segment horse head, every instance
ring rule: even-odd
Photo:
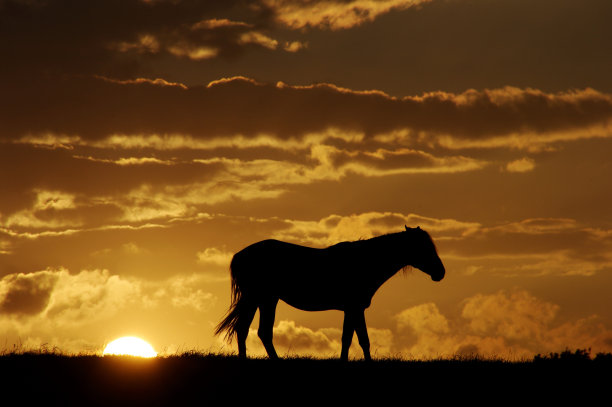
[[[438,255],[435,244],[428,233],[419,227],[415,228],[409,228],[405,225],[406,231],[411,237],[410,244],[412,247],[412,258],[410,265],[418,269],[431,276],[432,280],[437,282],[443,279],[445,275],[445,269],[443,264]]]

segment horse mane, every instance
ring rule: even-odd
[[[413,228],[404,231],[398,232],[394,232],[380,235],[376,236],[366,239],[361,238],[357,240],[353,241],[345,241],[339,242],[333,245],[329,246],[330,247],[347,244],[374,243],[380,243],[378,244],[388,243],[389,240],[394,239],[398,237],[405,237],[407,232],[414,232],[419,233],[419,236],[423,237],[429,244],[430,242],[437,251],[436,245],[428,232],[420,228]],[[409,234],[410,237],[415,236],[410,234]]]
[[[351,244],[352,245],[357,245],[367,243],[369,244],[374,243],[381,243],[386,240],[387,240],[391,237],[395,237],[405,232],[396,232],[376,236],[366,239],[362,238],[352,241],[341,241],[328,247],[332,247]]]
[[[330,246],[327,248],[336,248],[340,249],[343,246],[347,248],[353,248],[359,245],[381,247],[388,247],[389,241],[395,241],[399,238],[407,237],[406,243],[418,242],[421,238],[432,245],[437,254],[437,248],[433,240],[428,232],[419,227],[417,228],[410,228],[400,232],[393,232],[376,236],[366,239],[361,238],[354,241],[343,241]],[[405,277],[415,269],[410,265],[406,265],[399,270]]]

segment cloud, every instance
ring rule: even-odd
[[[77,208],[74,195],[63,191],[39,189],[33,188],[32,193],[36,195],[31,207],[25,208],[6,217],[6,219],[0,221],[0,226],[7,228],[61,229],[81,226],[82,222],[78,217],[75,210]]]
[[[153,157],[123,157],[116,159],[106,159],[91,157],[74,156],[74,158],[101,162],[110,163],[122,166],[133,165],[155,164],[168,165],[172,165],[175,163],[170,160],[161,160],[157,158]]]
[[[74,195],[67,194],[60,191],[52,191],[38,190],[36,200],[33,209],[38,210],[56,209],[55,210],[71,209],[75,208],[74,199],[75,199]]]
[[[197,253],[197,259],[198,263],[202,265],[208,269],[222,271],[226,273],[229,269],[230,264],[233,256],[233,253],[226,250],[214,247],[210,247],[198,252]]]
[[[451,2],[412,0],[354,1],[338,0],[316,1],[274,0],[249,2],[248,7],[242,1],[166,1],[144,2],[139,0],[111,1],[94,0],[75,6],[65,1],[30,2],[6,0],[0,16],[6,22],[4,34],[11,39],[0,46],[3,59],[0,78],[20,77],[21,85],[27,85],[29,76],[46,74],[55,79],[62,74],[98,74],[129,78],[143,75],[145,71],[168,71],[168,66],[200,65],[202,76],[220,71],[209,66],[210,59],[195,61],[171,54],[167,49],[181,44],[188,49],[206,48],[218,50],[218,56],[244,65],[237,71],[251,70],[253,76],[270,78],[276,75],[264,66],[253,66],[249,57],[254,50],[269,53],[268,49],[255,43],[239,44],[242,33],[255,30],[279,42],[278,51],[291,34],[309,37],[312,49],[326,49],[325,43],[334,42],[330,49],[345,49],[340,58],[344,61],[357,61],[363,53],[376,52],[377,67],[359,63],[348,79],[341,64],[330,64],[325,77],[312,78],[317,81],[340,77],[358,88],[364,80],[376,87],[406,93],[414,89],[464,89],[470,86],[479,88],[515,83],[554,89],[582,87],[588,84],[609,90],[609,84],[600,68],[609,66],[610,59],[596,51],[605,47],[604,39],[609,32],[599,17],[610,10],[598,0],[586,8],[573,5],[559,8],[554,1],[546,0],[531,6],[529,17],[511,1],[502,1],[492,12],[487,1]],[[339,29],[361,26],[349,34],[312,32],[305,27],[326,27]],[[584,21],[583,29],[568,37],[563,21]],[[405,47],[387,46],[389,34],[404,39]],[[393,78],[403,77],[403,66],[411,66],[412,75],[398,83]],[[353,52],[349,43],[362,45],[363,52]],[[438,26],[438,36],[428,35],[432,26]],[[544,16],[548,17],[546,31],[540,26]],[[491,21],[504,29],[490,31]],[[486,38],[501,46],[492,50]],[[385,66],[385,76],[376,73],[380,66]],[[301,27],[298,32],[286,30],[290,26]],[[565,38],[565,47],[555,38]],[[441,50],[432,56],[431,48]],[[321,43],[314,38],[325,35]],[[548,75],[553,69],[560,75]],[[237,61],[242,54],[248,57]],[[398,29],[385,29],[397,25]]]
[[[509,162],[506,166],[506,170],[509,172],[516,172],[520,173],[532,171],[535,167],[535,160],[525,157],[520,159]]]
[[[217,56],[219,52],[218,49],[210,47],[193,45],[189,44],[176,44],[168,48],[168,51],[172,54],[179,57],[186,57],[190,59],[198,61],[213,58]]]
[[[52,291],[58,279],[57,275],[50,271],[43,271],[30,274],[14,274],[3,277],[0,281],[0,314],[30,315],[38,313],[45,309],[48,304]]]
[[[164,79],[160,78],[153,79],[145,78],[126,79],[124,80],[110,78],[100,75],[93,75],[93,77],[110,83],[125,84],[150,84],[158,86],[175,86],[186,90],[188,87],[182,83],[174,82],[170,82]],[[37,145],[50,146],[54,147],[58,145],[54,142],[55,135],[48,133],[38,137],[25,136],[23,141]],[[72,138],[68,137],[71,142],[78,145],[81,140],[77,137]],[[47,142],[50,138],[51,143]]]
[[[253,24],[263,27],[267,25],[267,18],[254,8],[245,8],[240,14],[251,22],[236,21],[226,18],[215,18],[214,15],[235,13],[236,1],[218,1],[196,2],[187,1],[167,2],[146,2],[138,0],[111,1],[93,0],[76,5],[66,1],[26,2],[15,0],[6,0],[0,10],[0,18],[10,20],[12,24],[5,24],[5,35],[15,40],[1,44],[0,49],[4,63],[0,72],[22,78],[29,75],[73,73],[82,74],[132,74],[138,71],[141,63],[153,60],[161,54],[192,58],[196,60],[218,56],[234,56],[240,54],[250,43],[245,45],[239,41],[241,34],[251,29]]]
[[[455,352],[449,320],[441,314],[437,306],[433,303],[428,303],[405,309],[395,316],[397,326],[396,330],[395,347],[396,352],[402,353],[404,357],[420,359],[436,358],[447,356],[452,356]]]
[[[127,52],[135,50],[140,53],[150,53],[154,54],[158,53],[160,49],[160,45],[158,40],[152,35],[144,34],[145,35],[140,35],[136,41],[132,43],[128,42],[120,42],[115,45],[116,49],[121,52]]]
[[[256,4],[246,8],[242,1],[172,1],[146,2],[139,0],[112,1],[92,0],[78,5],[62,0],[33,2],[6,0],[0,10],[0,20],[12,22],[5,24],[4,36],[11,39],[0,44],[0,53],[4,62],[0,68],[1,78],[12,78],[5,83],[20,87],[36,81],[54,80],[71,75],[101,75],[131,78],[161,60],[186,59],[196,63],[217,58],[234,59],[248,50],[286,50],[293,53],[301,47],[299,40],[282,47],[269,28],[273,25],[269,11]]]
[[[295,143],[306,139],[312,134],[322,134],[334,129],[339,133],[358,134],[370,144],[370,155],[359,158],[373,161],[376,155],[388,158],[409,154],[411,150],[429,151],[443,148],[452,150],[473,149],[513,149],[540,151],[556,144],[583,139],[611,137],[612,96],[590,89],[553,93],[530,89],[506,88],[480,91],[470,90],[460,94],[437,92],[397,99],[378,91],[354,91],[327,84],[304,86],[259,83],[244,77],[228,78],[212,82],[206,87],[167,86],[171,83],[159,79],[111,80],[98,77],[56,81],[34,87],[8,88],[0,114],[4,125],[0,133],[1,140],[40,145],[73,147],[78,146],[134,148],[140,146],[167,148],[217,146],[264,139]],[[28,120],[23,119],[24,108],[28,110]],[[32,105],[28,100],[40,100],[40,104]]]
[[[72,329],[95,325],[115,318],[123,312],[136,309],[145,310],[149,313],[173,308],[182,310],[189,309],[199,312],[206,312],[217,302],[217,297],[206,290],[206,279],[198,275],[176,275],[163,281],[148,281],[111,274],[108,270],[94,269],[71,273],[65,268],[49,269],[28,273],[9,274],[0,279],[0,326],[25,336],[35,335],[50,336],[59,330],[72,333]]]
[[[490,227],[475,227],[460,236],[446,238],[441,240],[446,257],[452,261],[456,261],[459,269],[469,264],[472,271],[509,275],[577,275],[590,276],[612,269],[612,258],[609,254],[612,247],[609,231],[588,227],[572,219],[560,218],[536,218]]]
[[[308,42],[292,41],[290,42],[285,42],[284,47],[285,51],[294,53],[299,51],[308,47]]]
[[[211,293],[204,290],[204,286],[202,278],[196,275],[186,277],[182,276],[173,277],[169,281],[167,295],[174,307],[183,308],[192,308],[200,313],[208,310],[217,302],[217,297]],[[163,297],[160,291],[157,292],[157,298]]]
[[[432,0],[383,0],[379,1],[357,0],[346,1],[330,0],[313,1],[301,0],[263,0],[264,4],[274,11],[276,20],[281,23],[293,29],[314,28],[319,28],[335,30],[348,29],[374,20],[379,16],[394,10],[401,10],[427,3]]]
[[[22,147],[5,145],[0,151],[0,170],[20,175],[0,185],[4,198],[0,205],[0,227],[7,229],[12,233],[39,230],[87,229],[124,224],[126,219],[136,222],[145,219],[165,218],[187,213],[192,210],[187,203],[181,201],[181,195],[165,200],[154,200],[168,188],[179,193],[181,185],[184,193],[196,179],[205,184],[214,185],[210,177],[220,166],[151,157],[113,157],[112,151],[102,153],[95,157],[84,157],[73,150]]]
[[[371,177],[405,174],[432,173],[451,173],[471,171],[480,169],[487,164],[482,161],[460,156],[440,157],[417,151],[378,151],[374,153],[364,153],[341,150],[331,146],[323,145],[310,147],[309,161],[305,163],[288,160],[255,159],[249,160],[220,158],[198,159],[194,162],[206,164],[222,164],[227,170],[226,174],[228,178],[237,181],[244,179],[250,179],[268,186],[299,184],[307,184],[319,181],[332,180],[338,181],[350,174],[356,174]]]
[[[142,248],[135,243],[133,242],[129,242],[122,245],[123,251],[128,254],[138,255],[143,254],[148,254],[148,250]]]
[[[82,270],[74,274],[65,268],[48,268],[42,271],[10,274],[0,278],[0,330],[4,334],[5,351],[36,351],[56,348],[63,352],[80,354],[84,352],[100,353],[105,343],[122,335],[141,335],[149,340],[159,349],[164,342],[185,341],[189,335],[185,330],[191,329],[198,339],[202,339],[202,329],[206,329],[206,324],[202,325],[202,316],[210,312],[217,302],[217,297],[210,292],[210,280],[199,274],[174,274],[169,278],[155,279],[120,276],[102,269]],[[173,327],[165,330],[159,327]]]
[[[299,325],[294,320],[280,320],[274,328],[274,344],[279,355],[296,356],[304,356],[322,358],[338,358],[341,350],[341,340],[342,330],[338,328],[313,329]],[[369,328],[368,330],[371,347],[371,352],[374,357],[388,355],[393,345],[393,335],[391,330],[385,329]],[[249,352],[259,355],[267,355],[258,337],[256,329],[250,329],[247,345]],[[362,351],[355,336],[349,353],[352,358],[363,358]]]
[[[439,311],[437,307],[434,303],[426,303],[403,311],[396,316],[397,325],[399,330],[406,329],[411,329],[421,334],[426,333],[441,334],[445,334],[449,332],[449,325],[448,321]]]
[[[471,332],[484,336],[501,336],[510,341],[531,340],[540,341],[545,329],[554,319],[560,306],[539,300],[525,291],[515,291],[509,293],[499,292],[493,295],[476,295],[466,300],[462,312],[462,317],[469,321],[469,327]]]
[[[12,245],[10,241],[6,240],[0,240],[0,255],[5,254],[11,254],[11,249]]]
[[[338,332],[334,332],[334,338],[330,338],[330,331],[322,331],[320,330],[314,331],[308,328],[296,325],[294,321],[281,320],[274,330],[274,341],[279,347],[287,349],[288,352],[303,352],[311,354],[326,354],[330,355],[338,351],[339,347],[338,336]]]
[[[342,180],[350,176],[377,177],[418,174],[446,174],[479,170],[488,165],[485,161],[459,155],[440,156],[420,150],[404,148],[394,150],[363,142],[364,134],[330,128],[318,133],[310,133],[302,139],[285,139],[263,134],[251,138],[240,135],[209,140],[185,136],[114,136],[101,140],[55,137],[48,134],[43,138],[26,137],[6,146],[0,154],[5,157],[0,166],[10,172],[18,168],[22,177],[1,186],[9,198],[0,204],[0,212],[6,215],[0,220],[0,224],[13,232],[19,232],[26,228],[33,229],[89,228],[105,224],[137,223],[189,217],[207,205],[216,205],[230,201],[277,198],[295,186]],[[32,192],[51,190],[57,203],[48,208],[30,203]],[[147,86],[177,88],[166,84],[143,83]]]
[[[312,151],[313,155],[321,155],[320,162],[331,161],[335,167],[344,168],[348,171],[369,176],[426,173],[449,173],[462,172],[480,169],[486,166],[486,162],[467,157],[459,156],[437,157],[431,154],[421,151],[403,148],[395,150],[379,149],[375,151],[349,151],[332,148],[320,148]]]
[[[85,270],[72,275],[66,269],[60,268],[27,273],[11,274],[4,276],[0,281],[0,307],[4,316],[4,322],[12,321],[26,331],[33,329],[41,329],[61,327],[65,328],[101,320],[114,314],[138,295],[140,289],[138,285],[117,276],[112,276],[105,270]]]
[[[390,212],[367,212],[363,213],[343,216],[339,215],[330,215],[317,221],[285,220],[290,227],[276,231],[273,236],[281,240],[295,241],[304,244],[311,244],[317,246],[326,246],[343,241],[352,241],[362,239],[366,239],[383,234],[399,232],[403,230],[406,225],[410,227],[420,226],[434,235],[454,234],[480,227],[478,223],[462,222],[451,219],[438,219],[425,217],[417,214],[405,214]]]
[[[507,349],[506,353],[511,355],[513,347],[517,349],[517,353],[541,353],[561,351],[568,347],[584,348],[592,347],[594,352],[603,351],[609,351],[609,344],[606,348],[605,341],[612,333],[598,322],[596,316],[591,316],[564,323],[558,323],[556,317],[560,307],[556,304],[544,301],[523,290],[499,291],[497,293],[484,295],[479,294],[469,298],[464,302],[462,316],[468,325],[462,327],[467,330],[468,335],[476,335],[470,339],[477,346],[475,339],[490,341],[494,338],[501,338]]]
[[[64,269],[57,272],[59,280],[55,286],[47,308],[43,312],[44,317],[61,325],[83,324],[85,322],[90,323],[113,315],[126,305],[135,296],[139,294],[139,287],[134,283],[112,275],[106,270],[85,270],[73,275]]]
[[[256,31],[248,31],[240,35],[238,42],[241,44],[256,44],[268,49],[273,50],[278,47],[278,41],[273,39],[266,35],[260,32]]]
[[[595,315],[563,323],[556,322],[559,305],[544,301],[523,290],[516,289],[509,291],[501,291],[491,294],[477,294],[464,300],[461,318],[449,319],[441,313],[435,304],[423,304],[404,310],[396,316],[397,328],[395,343],[402,353],[419,358],[449,357],[454,355],[495,357],[510,359],[532,358],[537,353],[559,352],[568,348],[592,348],[593,352],[610,352],[612,332],[601,324]]]
[[[192,25],[191,30],[204,29],[226,28],[231,27],[245,27],[250,28],[254,25],[239,21],[233,21],[225,18],[219,19],[214,18],[200,21]]]

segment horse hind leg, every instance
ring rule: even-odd
[[[243,359],[246,358],[246,341],[249,331],[250,326],[254,317],[257,307],[254,303],[247,302],[243,299],[244,302],[241,304],[241,308],[238,320],[236,324],[236,332],[238,347],[239,358]]]
[[[352,309],[350,310],[345,310],[344,323],[343,328],[342,341],[341,360],[345,361],[348,360],[349,349],[351,345],[352,339],[355,333],[357,334],[358,340],[363,352],[365,360],[369,361],[371,360],[370,347],[370,342],[368,337],[367,328],[365,320],[364,310],[356,310]]]
[[[278,359],[278,356],[273,345],[273,328],[275,317],[275,313],[278,299],[274,299],[266,302],[259,305],[260,315],[260,320],[259,324],[258,335],[262,342],[270,359]]]
[[[348,361],[349,349],[351,345],[353,336],[355,331],[355,321],[354,314],[349,311],[345,311],[344,314],[343,330],[341,340],[342,346],[341,351],[341,355],[340,359],[343,361]]]

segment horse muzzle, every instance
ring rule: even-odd
[[[432,280],[436,282],[438,282],[442,280],[444,278],[445,274],[445,270],[443,267],[442,270],[437,273],[434,273],[430,275]]]

